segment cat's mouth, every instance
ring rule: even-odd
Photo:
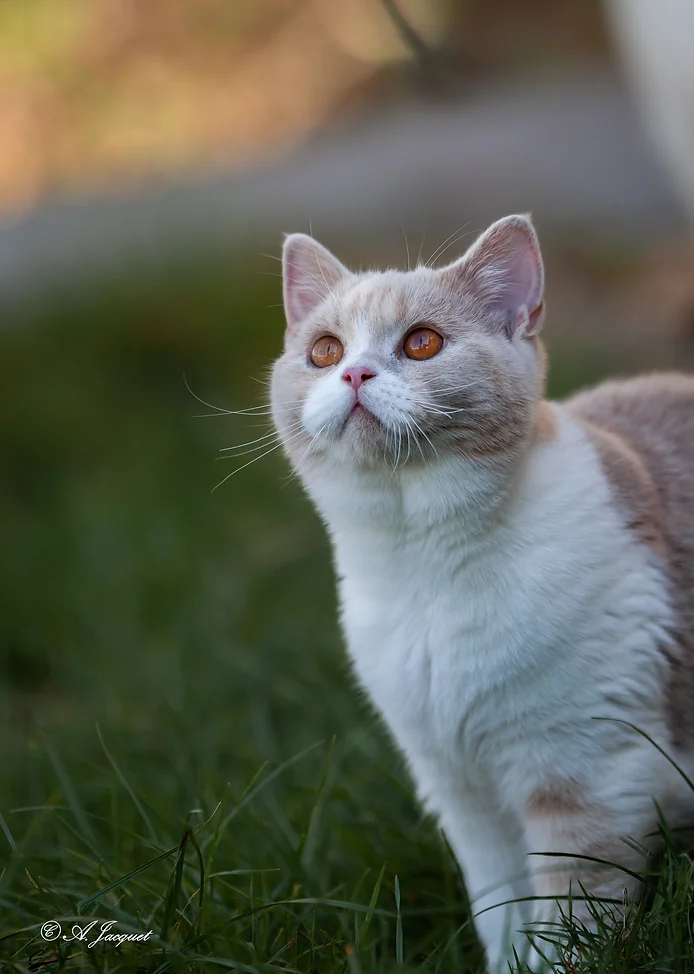
[[[348,420],[352,420],[358,422],[371,421],[380,423],[380,421],[373,411],[360,400],[356,400],[351,408],[348,416]]]
[[[344,432],[350,433],[363,442],[364,446],[372,442],[374,436],[378,436],[383,427],[383,423],[376,414],[360,400],[356,400],[352,405],[347,415],[343,428]]]

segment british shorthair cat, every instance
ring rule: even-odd
[[[542,340],[544,270],[536,233],[526,216],[510,216],[493,224],[458,261],[441,269],[353,273],[311,237],[293,233],[284,242],[285,347],[272,375],[273,417],[288,457],[321,516],[332,542],[344,634],[354,670],[406,759],[421,801],[437,817],[459,861],[490,970],[507,970],[516,953],[540,969],[541,957],[527,941],[526,926],[556,920],[571,888],[574,916],[591,923],[581,891],[618,901],[639,891],[638,873],[646,852],[658,850],[658,807],[674,827],[694,822],[694,795],[681,774],[638,728],[694,777],[694,377],[669,373],[607,383],[560,403],[544,396],[546,363]]]

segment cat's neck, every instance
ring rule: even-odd
[[[338,471],[334,465],[318,463],[304,475],[304,481],[335,542],[358,533],[362,538],[371,537],[376,542],[389,534],[397,542],[452,532],[459,543],[470,542],[473,547],[505,526],[511,517],[517,519],[521,508],[531,520],[536,506],[551,508],[556,503],[564,504],[567,495],[574,495],[572,484],[578,484],[587,446],[582,429],[556,404],[545,403],[544,415],[551,412],[552,424],[538,427],[531,440],[517,455],[473,459],[452,455],[444,456],[422,465],[407,465],[397,469],[364,470],[346,466]]]
[[[507,459],[472,460],[449,455],[418,466],[407,466],[394,470],[358,470],[350,467],[336,475],[335,468],[322,470],[318,466],[306,480],[309,490],[334,538],[356,531],[371,531],[374,535],[394,534],[401,537],[423,535],[434,528],[455,522],[457,534],[469,534],[471,540],[485,533],[503,518],[503,511],[513,493],[523,465],[521,461],[511,462]]]

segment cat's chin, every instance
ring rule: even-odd
[[[342,438],[352,445],[357,446],[365,453],[374,456],[383,454],[388,436],[387,428],[381,419],[367,407],[358,403],[352,408],[345,423]]]
[[[346,428],[352,426],[365,431],[377,429],[383,430],[383,425],[380,419],[369,409],[358,401],[352,408],[346,422]]]
[[[327,462],[330,467],[334,465],[375,469],[393,464],[392,448],[393,436],[381,420],[365,406],[359,405],[348,413],[339,424],[317,435],[317,442],[309,455],[300,444],[296,444],[296,451],[304,463],[311,463],[312,458],[320,464]]]
[[[312,417],[313,423],[306,429],[311,441],[311,448],[307,449],[302,442],[295,443],[289,453],[296,453],[300,465],[310,467],[315,463],[319,465],[327,464],[330,469],[345,467],[374,471],[382,470],[392,473],[397,469],[414,466],[420,466],[429,459],[429,436],[423,444],[414,439],[411,428],[409,434],[405,427],[394,428],[367,405],[360,403],[326,423],[321,416]]]
[[[333,461],[366,471],[377,471],[382,470],[392,474],[396,467],[404,467],[417,462],[422,454],[414,454],[412,446],[408,451],[407,439],[404,433],[397,434],[391,430],[375,415],[363,406],[351,412],[339,438],[332,444],[329,454]]]

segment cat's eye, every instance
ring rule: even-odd
[[[332,336],[323,336],[317,340],[313,346],[311,353],[311,360],[316,367],[323,368],[335,365],[343,358],[344,350],[342,343],[336,338]]]
[[[440,352],[443,346],[444,342],[443,338],[437,332],[430,328],[426,327],[419,327],[408,334],[404,342],[403,349],[406,356],[411,359],[418,360],[425,360],[431,358]]]

